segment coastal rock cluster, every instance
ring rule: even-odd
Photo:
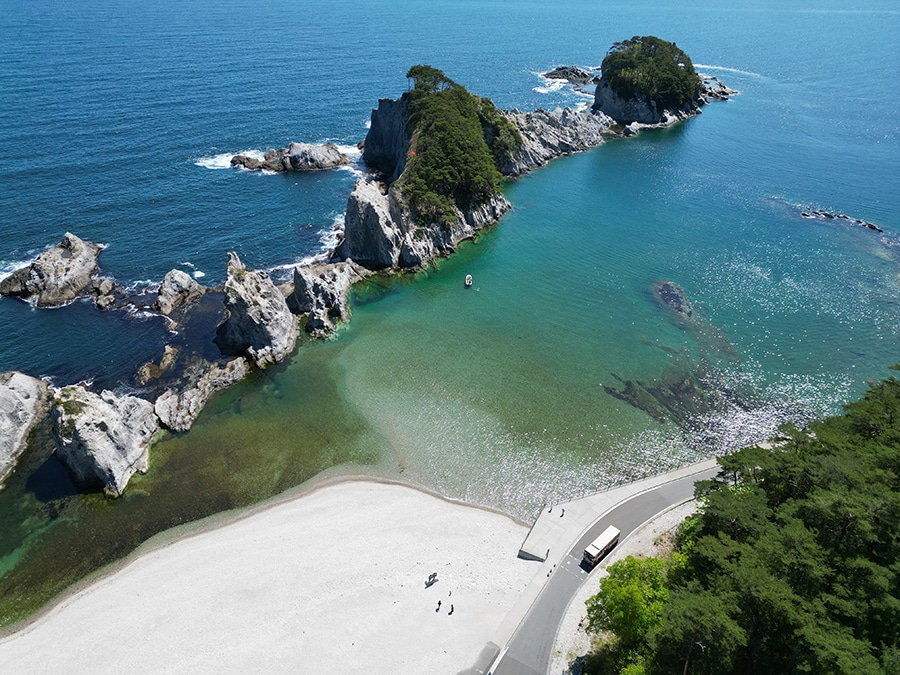
[[[50,391],[45,383],[18,373],[0,374],[0,481],[12,468],[32,428],[48,406],[59,457],[82,488],[101,488],[109,495],[120,495],[133,474],[148,469],[148,447],[161,427],[178,433],[189,429],[213,393],[242,380],[252,367],[264,368],[284,360],[295,348],[300,324],[312,336],[326,337],[350,317],[348,298],[351,285],[377,271],[392,272],[421,269],[498,220],[512,205],[498,192],[465,208],[455,207],[435,222],[425,223],[416,220],[401,190],[414,136],[408,95],[395,100],[382,98],[372,112],[370,128],[363,145],[363,161],[378,175],[359,179],[348,200],[342,237],[325,261],[296,266],[292,281],[278,288],[267,273],[246,267],[234,252],[228,254],[227,279],[223,289],[207,289],[182,270],[169,271],[151,300],[130,298],[111,279],[96,277],[100,247],[67,232],[59,245],[44,252],[31,264],[0,281],[0,293],[21,298],[42,307],[61,305],[81,296],[93,296],[99,309],[115,309],[129,305],[169,317],[172,323],[191,320],[193,308],[204,305],[195,315],[218,321],[214,341],[224,357],[214,362],[179,356],[179,350],[167,344],[160,362],[144,364],[134,380],[156,401],[104,391],[97,395],[81,384]],[[609,100],[599,83],[594,108],[496,112],[484,134],[514,129],[521,140],[493,154],[498,171],[514,177],[559,156],[592,148],[609,137],[631,133],[643,123],[622,127],[623,119],[645,119],[654,124],[669,124],[697,111],[659,111],[643,102]],[[263,160],[239,155],[232,158],[232,166],[271,171],[309,171],[339,167],[350,160],[332,144],[291,143],[288,147],[267,152]],[[680,316],[691,317],[690,305],[679,288],[660,286],[658,299]],[[726,98],[735,93],[714,79],[708,80],[698,104]],[[557,69],[546,75],[584,84],[596,76],[574,67]],[[814,210],[808,217],[830,217]],[[217,297],[224,295],[224,304],[216,309]]]
[[[349,158],[340,151],[334,144],[328,143],[320,145],[292,142],[287,148],[275,149],[266,152],[262,161],[258,159],[244,155],[236,155],[231,160],[231,165],[252,170],[263,170],[275,172],[304,171],[313,171],[334,168],[349,163]]]
[[[515,176],[542,165],[559,156],[583,151],[601,144],[605,139],[617,134],[610,130],[615,121],[605,113],[586,109],[577,110],[569,107],[548,111],[539,108],[533,112],[524,113],[515,110],[503,113],[506,118],[515,125],[522,138],[522,146],[514,153],[501,159],[499,169],[504,175]]]
[[[590,84],[598,84],[600,77],[594,73],[578,66],[561,66],[543,74],[543,76],[549,79],[558,79],[565,80],[574,84],[579,84],[583,85]]]
[[[808,219],[818,219],[826,221],[839,220],[854,224],[881,233],[884,231],[876,225],[870,222],[855,218],[849,216],[841,213],[834,213],[820,209],[810,209],[801,212],[801,217]]]

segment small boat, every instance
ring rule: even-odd
[[[473,283],[473,278],[471,274],[467,274],[465,278],[465,287],[471,287]]]

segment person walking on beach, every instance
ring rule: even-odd
[[[438,612],[440,611],[441,605],[442,604],[440,600],[439,600],[437,604],[437,607],[435,611]]]

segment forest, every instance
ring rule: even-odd
[[[784,427],[771,448],[753,446],[719,458],[718,477],[697,483],[698,512],[681,525],[674,551],[667,560],[630,557],[611,565],[598,593],[587,601],[589,631],[601,637],[598,649],[588,658],[585,673],[694,673],[900,673],[900,493],[897,488],[900,465],[900,381],[892,377],[872,385],[861,399],[845,406],[843,414],[812,423],[805,429]]]

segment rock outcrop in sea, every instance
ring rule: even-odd
[[[29,433],[44,412],[49,398],[47,382],[14,371],[0,374],[0,486],[14,468],[17,460],[26,447]]]
[[[214,392],[228,387],[244,379],[248,372],[248,365],[245,358],[239,357],[229,361],[224,365],[214,364],[200,376],[195,385],[184,390],[167,389],[156,401],[153,409],[163,426],[177,432],[184,432],[189,430],[205,405],[208,399]]]
[[[96,244],[85,241],[66,231],[59,245],[41,253],[29,266],[20,269],[0,282],[0,294],[16,297],[35,302],[39,307],[57,306],[72,301],[87,288],[98,268],[98,257],[102,247]]]
[[[380,99],[378,107],[372,111],[370,129],[363,145],[363,158],[366,164],[379,172],[382,181],[359,179],[348,201],[343,237],[334,252],[334,259],[353,261],[371,270],[400,270],[420,268],[436,258],[452,253],[461,241],[473,238],[479,230],[497,221],[512,205],[499,193],[482,203],[467,209],[454,208],[452,223],[418,223],[406,206],[402,193],[396,184],[405,169],[412,139],[409,99],[404,96],[397,100]],[[539,109],[532,113],[499,111],[503,118],[513,125],[521,138],[521,145],[495,158],[498,170],[505,175],[515,176],[544,164],[553,158],[594,147],[611,135],[613,120],[601,112],[565,108],[552,111]]]
[[[147,471],[149,446],[160,425],[152,404],[135,396],[117,396],[107,390],[98,395],[77,385],[63,388],[54,397],[51,413],[56,441],[56,454],[63,461],[78,484],[87,489],[102,488],[105,493],[112,496],[121,495],[133,474]]]
[[[341,152],[334,144],[330,143],[319,145],[304,143],[292,142],[287,148],[275,149],[266,152],[262,161],[245,155],[236,155],[231,160],[231,165],[253,170],[266,170],[276,172],[303,171],[311,171],[335,168],[349,163],[349,158]]]
[[[225,289],[226,318],[218,327],[215,341],[224,355],[246,355],[260,368],[282,361],[295,347],[297,335],[297,320],[290,311],[284,297],[265,272],[246,268],[234,252],[230,252]]]
[[[166,274],[159,288],[157,301],[153,304],[152,308],[164,315],[169,316],[177,308],[190,303],[202,296],[206,289],[187,273],[177,269],[173,269]]]
[[[599,76],[592,72],[578,66],[560,66],[550,71],[543,73],[543,76],[549,79],[558,79],[565,80],[574,84],[579,84],[583,85],[592,83],[596,84],[599,80]]]

